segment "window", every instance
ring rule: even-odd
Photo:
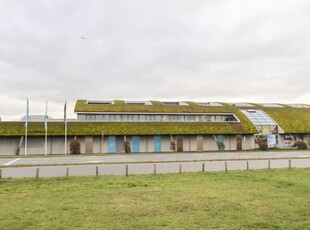
[[[103,115],[96,115],[96,121],[103,121]]]
[[[200,106],[223,106],[221,104],[214,102],[199,102],[195,103],[198,104]]]
[[[108,105],[112,105],[113,103],[113,101],[107,100],[89,100],[88,99],[87,104],[95,104]]]
[[[138,114],[134,113],[130,114],[116,113],[111,114],[78,114],[78,121],[101,122],[148,122],[146,121],[153,122],[240,122],[233,114],[207,114],[203,113],[199,114],[199,113],[194,114],[186,113],[177,113],[173,114],[169,113],[163,113],[151,114],[147,113],[143,114]],[[263,116],[256,111],[255,113],[251,113],[247,112],[247,115],[252,122],[268,124],[275,124],[269,117],[269,119]]]
[[[141,122],[146,121],[146,116],[144,115],[139,115],[139,121],[143,121]]]
[[[103,115],[103,121],[109,121],[109,115]]]
[[[115,115],[109,115],[109,121],[115,121]]]
[[[179,106],[179,102],[162,102],[163,105],[170,106]]]
[[[115,115],[115,121],[121,121],[121,115]]]

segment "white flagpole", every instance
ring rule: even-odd
[[[27,98],[26,112],[26,116],[25,129],[25,156],[27,156],[27,130],[28,126],[29,110],[29,99]]]
[[[65,155],[67,155],[67,117],[66,113],[67,107],[66,109],[67,105],[67,101],[65,102],[64,111],[64,118],[65,132]]]
[[[47,106],[48,101],[46,99],[46,110],[44,123],[45,131],[45,156],[47,156],[47,116],[48,104]]]
[[[25,156],[27,156],[27,125],[25,128]]]

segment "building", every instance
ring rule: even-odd
[[[297,140],[302,140],[310,144],[310,106],[301,104],[284,105],[280,104],[265,104],[239,103],[231,104],[210,102],[206,103],[190,102],[184,101],[180,102],[105,100],[78,100],[74,109],[78,119],[68,121],[68,144],[75,138],[81,143],[81,153],[123,153],[125,149],[135,153],[144,152],[180,152],[228,150],[249,150],[257,148],[261,138],[267,138],[269,147],[275,148],[291,148]],[[25,121],[19,122],[0,122],[0,155],[9,154],[13,155],[17,153],[24,154]],[[64,132],[64,122],[59,120],[48,119],[48,154],[63,154],[65,145]],[[28,146],[27,150],[29,154],[44,154],[44,137],[45,133],[43,121],[29,121],[28,132]]]

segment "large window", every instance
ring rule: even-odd
[[[78,114],[78,121],[107,122],[239,122],[239,121],[234,114]],[[256,120],[260,121],[261,117]]]

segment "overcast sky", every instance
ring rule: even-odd
[[[0,115],[3,119],[19,119],[26,111],[26,96],[30,101],[30,114],[45,114],[45,100],[49,101],[49,115],[62,118],[64,103],[67,99],[69,117],[74,117],[73,109],[76,99],[90,99],[167,100],[242,102],[310,103],[310,0],[271,0],[265,1],[247,0],[92,0],[0,0]]]

